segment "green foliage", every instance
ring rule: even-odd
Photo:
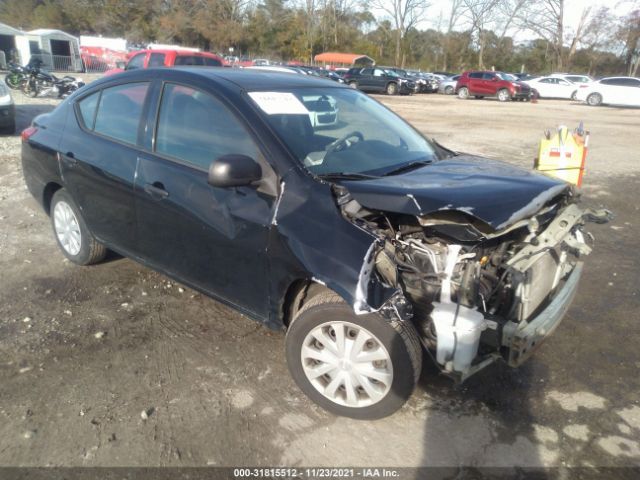
[[[27,30],[38,28],[57,28],[73,34],[94,34],[124,37],[133,42],[149,42],[176,43],[224,53],[232,46],[237,54],[281,60],[308,61],[313,55],[326,51],[356,52],[368,55],[385,65],[394,63],[396,31],[390,22],[377,20],[361,0],[166,0],[0,0],[0,22]],[[637,71],[640,54],[640,14],[636,11],[621,19],[614,18],[604,7],[591,19],[585,39],[565,69],[598,75],[621,74]],[[471,31],[452,31],[448,33],[432,29],[420,30],[411,27],[403,37],[401,60],[404,66],[430,70],[458,71],[477,68],[479,55],[477,41]],[[491,31],[483,31],[483,63],[498,70],[548,73],[552,68],[554,57],[553,45],[543,38],[516,45],[511,37],[502,37]]]

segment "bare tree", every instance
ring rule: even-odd
[[[618,31],[618,35],[623,45],[623,53],[627,69],[627,74],[631,76],[636,76],[640,68],[640,8],[633,10],[622,19],[622,23]]]
[[[486,31],[490,28],[489,26],[495,19],[498,13],[498,8],[501,0],[463,0],[467,17],[471,24],[472,33],[477,34],[478,50],[478,67],[484,70],[484,50],[486,38]]]
[[[395,29],[395,65],[402,65],[402,47],[407,31],[416,26],[424,17],[427,9],[430,5],[429,0],[368,0],[365,5],[370,8],[382,11],[391,18]]]
[[[451,0],[451,7],[449,13],[446,34],[444,37],[443,71],[448,71],[449,51],[451,48],[451,35],[454,29],[458,24],[464,13],[464,0]]]

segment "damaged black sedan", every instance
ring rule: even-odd
[[[410,397],[420,373],[424,350],[444,373],[460,381],[499,359],[518,367],[557,326],[573,299],[582,270],[581,258],[591,252],[590,235],[582,230],[586,221],[603,219],[601,213],[578,207],[576,192],[563,182],[486,158],[457,154],[429,140],[381,104],[360,92],[322,79],[265,72],[176,68],[133,71],[96,81],[65,100],[51,113],[39,116],[22,135],[23,172],[29,189],[50,216],[55,237],[65,257],[80,266],[100,262],[109,249],[138,261],[231,306],[274,329],[286,329],[286,356],[293,379],[310,398],[331,412],[356,418],[378,418],[391,414]]]

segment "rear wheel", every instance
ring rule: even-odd
[[[51,203],[51,220],[56,240],[64,255],[71,261],[79,265],[88,265],[96,263],[104,259],[107,249],[95,239],[88,229],[80,213],[79,209],[69,194],[62,188],[54,194]]]
[[[502,89],[498,91],[497,96],[498,100],[502,102],[506,102],[506,101],[510,100],[510,94],[508,90],[506,89]]]
[[[309,300],[298,312],[287,333],[286,342],[286,356],[291,375],[304,393],[317,404],[334,414],[359,419],[376,419],[390,415],[404,404],[413,391],[420,373],[422,364],[421,346],[414,327],[410,322],[387,320],[377,314],[356,315],[351,308],[334,292],[322,292]]]
[[[357,89],[358,85],[356,81],[352,81],[348,83],[349,87],[354,88],[352,89]]]
[[[37,97],[38,93],[38,89],[36,84],[27,80],[23,82],[21,87],[23,94],[31,98],[33,98]]]
[[[469,91],[467,87],[461,87],[458,91],[458,97],[461,99],[467,99],[469,96]]]
[[[571,95],[570,99],[574,101],[577,100],[577,91],[574,91]]]
[[[448,87],[445,87],[445,94],[450,95],[454,93],[454,87],[450,86],[446,86]]]
[[[386,88],[386,93],[389,95],[394,95],[398,93],[398,89],[397,84],[393,83],[389,83]]]
[[[602,102],[602,96],[598,93],[591,93],[587,98],[587,103],[591,106],[599,106]]]

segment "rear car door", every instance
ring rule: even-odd
[[[252,187],[221,188],[208,185],[208,170],[212,161],[222,155],[239,154],[247,155],[262,164],[264,173],[268,167],[260,150],[243,123],[225,104],[208,92],[189,86],[176,83],[159,83],[156,88],[161,91],[157,113],[150,113],[149,125],[155,124],[155,136],[149,151],[140,155],[135,184],[138,240],[139,248],[149,264],[188,284],[248,311],[261,315],[267,311],[268,293],[266,249],[271,223],[271,214],[274,198],[264,194]]]
[[[497,91],[498,81],[498,77],[492,73],[486,72],[482,74],[482,78],[480,90],[482,94],[491,96],[496,95]]]
[[[483,76],[482,72],[471,72],[468,76],[469,80],[468,85],[469,93],[472,95],[479,95],[483,94],[483,83],[482,76]]]
[[[368,90],[374,88],[373,74],[374,68],[366,68],[361,70],[359,74],[358,81],[358,86],[363,90]]]
[[[126,254],[133,254],[135,250],[135,211],[133,197],[133,186],[138,154],[138,144],[142,134],[141,120],[144,116],[145,104],[150,82],[140,81],[105,88],[82,97],[74,103],[75,118],[69,118],[60,147],[60,159],[61,171],[65,186],[81,209],[89,230],[102,242],[109,247]]]

